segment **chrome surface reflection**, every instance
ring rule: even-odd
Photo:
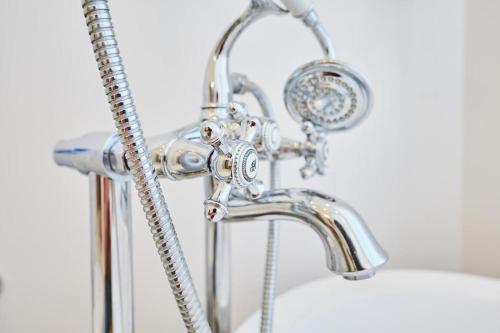
[[[92,280],[92,333],[130,333],[134,332],[133,289],[132,251],[131,211],[130,200],[130,181],[113,180],[105,176],[101,176],[91,172],[89,176],[90,185],[91,217],[91,258]]]
[[[286,189],[267,192],[259,199],[254,201],[234,200],[229,203],[228,215],[225,221],[232,222],[254,220],[266,220],[273,219],[298,221],[307,225],[315,231],[323,242],[325,248],[327,265],[330,270],[350,280],[359,280],[373,276],[376,270],[388,260],[388,256],[375,239],[362,218],[354,209],[344,202],[338,199],[315,191],[304,189]]]

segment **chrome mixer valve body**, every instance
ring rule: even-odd
[[[279,148],[279,140],[276,136],[277,126],[273,121],[249,116],[244,104],[236,102],[230,102],[227,108],[227,117],[223,119],[215,117],[203,121],[201,125],[201,138],[204,143],[213,146],[214,149],[209,162],[209,170],[216,183],[214,192],[205,202],[205,217],[212,222],[220,222],[227,214],[227,205],[232,189],[239,190],[244,189],[251,198],[258,198],[263,190],[262,182],[256,181],[259,165],[259,153],[256,147],[263,151],[268,151]]]

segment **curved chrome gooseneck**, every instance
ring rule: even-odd
[[[252,0],[250,6],[244,12],[226,31],[222,36],[211,54],[206,69],[203,87],[203,108],[206,112],[202,117],[206,119],[216,116],[227,118],[227,108],[232,99],[232,92],[229,68],[229,56],[234,44],[242,32],[252,23],[259,19],[272,14],[279,15],[288,13],[270,0]]]

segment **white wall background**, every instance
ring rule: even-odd
[[[500,133],[497,126],[500,121],[500,113],[496,104],[500,83],[500,67],[497,62],[500,57],[500,44],[493,41],[500,29],[500,22],[497,15],[500,5],[498,1],[484,0],[476,1],[467,2],[466,65],[465,124],[464,197],[464,232],[463,237],[464,243],[463,266],[465,271],[500,277],[500,265],[498,261],[500,250],[500,205],[498,201],[500,184],[500,154],[498,154],[498,145],[500,138]]]
[[[415,267],[457,271],[460,267],[462,200],[464,49],[464,1],[357,0],[317,0],[317,9],[335,41],[340,59],[355,65],[370,79],[376,96],[375,107],[370,118],[355,130],[330,137],[332,156],[328,176],[303,182],[297,172],[303,161],[289,162],[283,172],[284,185],[291,187],[309,187],[339,196],[359,210],[391,256],[389,267]],[[0,298],[0,332],[90,332],[90,297],[88,197],[87,179],[74,171],[56,167],[51,158],[52,145],[59,139],[75,137],[90,131],[114,129],[91,52],[79,1],[26,1],[0,0],[0,137],[3,142],[0,169],[0,275],[5,286]],[[204,68],[209,53],[219,35],[246,5],[246,1],[219,0],[178,2],[152,0],[148,1],[111,1],[115,25],[145,133],[152,135],[175,129],[198,117]],[[266,19],[248,30],[234,50],[231,69],[246,73],[268,91],[286,135],[298,137],[300,129],[287,114],[282,103],[282,90],[287,76],[301,64],[320,57],[321,53],[310,33],[291,17]],[[137,332],[182,332],[182,325],[139,206],[134,202],[134,252]],[[264,261],[266,225],[248,224],[233,229],[234,326],[259,307]],[[201,179],[179,183],[163,182],[169,204],[200,295],[204,295],[204,227],[201,219],[203,196]],[[280,292],[307,281],[331,274],[325,267],[323,249],[313,232],[299,225],[285,225],[282,232],[279,283]]]

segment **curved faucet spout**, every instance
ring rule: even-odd
[[[378,268],[382,266],[388,260],[388,256],[377,242],[360,215],[352,207],[340,200],[308,189],[286,189],[267,192],[264,196],[257,200],[251,201],[236,199],[230,202],[228,215],[226,221],[232,222],[254,220],[268,220],[273,219],[299,221],[309,226],[318,234],[325,247],[328,269],[350,280],[359,280],[373,276]]]

